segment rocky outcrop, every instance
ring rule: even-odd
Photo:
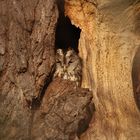
[[[138,74],[135,70],[135,65],[138,61],[136,52],[139,53],[138,49],[140,45],[139,29],[140,5],[139,0],[69,0],[65,0],[65,15],[68,16],[72,24],[80,28],[80,40],[78,33],[79,44],[75,41],[78,46],[79,54],[83,62],[82,84],[82,88],[75,90],[73,84],[68,81],[58,80],[53,80],[53,74],[55,61],[55,40],[56,24],[59,15],[56,0],[49,0],[6,0],[0,2],[0,139],[5,140],[26,139],[26,140],[34,138],[39,139],[44,139],[49,138],[56,139],[56,137],[67,139],[73,139],[76,135],[82,140],[139,140],[140,134],[140,114],[138,106],[136,103],[138,96],[134,96],[135,91],[137,91]],[[89,104],[93,93],[93,100],[96,110],[91,120],[93,108],[90,114]],[[60,134],[65,127],[66,131]],[[75,120],[70,125],[71,120]],[[63,3],[63,0],[57,1]],[[62,122],[62,117],[65,120]],[[50,128],[47,127],[49,123]],[[86,87],[89,91],[85,90]],[[67,112],[71,110],[71,113]],[[81,126],[85,126],[83,129]],[[66,106],[66,111],[64,106]]]
[[[92,101],[92,94],[88,89],[84,89],[80,88],[73,89],[74,85],[74,83],[69,81],[60,79],[58,78],[53,81],[48,87],[44,96],[42,104],[40,110],[37,111],[34,117],[32,132],[32,139],[39,140],[39,139],[44,140],[73,140],[79,137],[88,127],[93,115],[93,113],[95,110],[94,105]],[[57,88],[53,87],[57,86]]]
[[[49,80],[49,76],[51,71],[51,68],[54,63],[55,32],[55,27],[57,20],[58,15],[57,6],[54,0],[50,1],[38,0],[25,0],[23,1],[12,0],[8,1],[0,1],[0,139],[6,140],[25,139],[29,139],[30,135],[30,129],[32,112],[28,107],[34,97],[38,97],[38,96],[42,91],[45,82]]]
[[[81,29],[81,33],[80,37],[79,44],[80,55],[83,61],[83,79],[82,86],[90,89],[94,91],[93,98],[96,107],[96,111],[95,115],[96,117],[95,122],[91,124],[86,134],[81,137],[82,140],[93,140],[99,139],[103,140],[107,139],[120,140],[129,139],[134,140],[138,140],[140,136],[139,134],[140,128],[140,114],[134,98],[134,94],[132,81],[134,82],[132,75],[133,59],[140,44],[139,37],[139,24],[140,26],[139,17],[139,8],[140,4],[139,1],[125,1],[121,0],[117,1],[113,0],[112,1],[106,0],[96,0],[98,1],[90,0],[85,1],[83,0],[66,0],[65,7],[65,14],[71,19],[72,23]]]

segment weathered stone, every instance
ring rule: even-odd
[[[137,86],[131,76],[134,57],[140,45],[139,26],[140,4],[140,0],[65,0],[65,15],[68,16],[72,24],[81,29],[80,38],[78,48],[80,56],[83,61],[82,88],[89,88],[93,93],[93,98],[96,108],[95,114],[90,123],[85,125],[85,119],[81,120],[80,116],[88,118],[83,110],[77,115],[79,108],[83,107],[79,100],[84,94],[80,95],[81,89],[78,95],[74,95],[78,92],[72,90],[74,86],[71,82],[61,80],[55,80],[51,78],[52,74],[51,70],[55,59],[55,32],[58,15],[56,0],[1,0],[0,3],[0,85],[0,139],[5,140],[25,140],[32,139],[32,136],[39,139],[45,139],[45,137],[55,137],[55,140],[62,139],[73,139],[77,134],[83,140],[125,140],[139,140],[140,136],[140,115],[138,107],[134,98],[134,94],[133,89],[136,90]],[[67,125],[66,118],[70,123],[71,117],[75,121],[66,127],[66,133],[60,130],[64,130],[65,122]],[[31,110],[27,104],[28,101],[32,109],[41,104],[40,111]],[[79,101],[75,103],[62,93],[68,93],[68,97],[73,98]],[[65,114],[64,121],[54,112],[60,113],[61,117]],[[69,113],[74,107],[76,112]],[[45,126],[45,121],[52,127]],[[77,123],[83,127],[77,128]],[[62,101],[61,99],[66,99],[67,103]],[[57,0],[60,2],[64,3],[64,0]],[[51,115],[45,113],[50,111]],[[88,126],[88,131],[84,132]],[[61,105],[65,106],[62,110]],[[77,120],[74,118],[76,113]],[[70,138],[70,133],[73,133]],[[56,122],[57,119],[61,121]],[[44,94],[47,88],[45,96]],[[86,96],[81,99],[85,99]],[[83,115],[79,114],[83,112]],[[55,121],[52,117],[56,119]]]
[[[58,14],[56,5],[55,0],[49,1],[28,0],[20,1],[15,0],[13,1],[0,1],[0,102],[0,116],[1,120],[0,127],[0,139],[7,140],[23,139],[27,140],[31,137],[30,134],[32,119],[32,113],[27,103],[31,103],[34,97],[39,96],[40,93],[45,83],[49,79],[48,76],[54,63],[54,56],[55,34],[55,28],[57,20]],[[38,84],[41,83],[41,86]]]
[[[37,140],[41,137],[41,140],[57,140],[55,139],[62,140],[73,140],[77,137],[81,137],[80,136],[88,127],[92,117],[93,113],[95,110],[94,106],[92,103],[92,93],[87,89],[77,88],[79,89],[74,89],[66,85],[73,85],[73,83],[68,81],[64,81],[61,79],[55,79],[49,86],[47,90],[43,99],[41,110],[37,113],[36,112],[35,118],[33,122],[33,132],[32,130],[33,139]],[[54,88],[54,85],[57,85],[57,88]],[[92,111],[91,109],[92,106]]]
[[[97,4],[98,5],[94,4],[94,0],[66,0],[65,7],[65,14],[69,17],[73,24],[81,29],[79,44],[79,50],[80,56],[83,61],[83,76],[82,87],[88,88],[94,91],[93,98],[94,102],[96,106],[96,111],[95,115],[97,119],[91,124],[90,128],[84,136],[80,139],[85,140],[107,140],[105,139],[122,140],[127,139],[134,140],[138,140],[140,136],[140,115],[134,96],[132,81],[134,82],[132,75],[133,59],[140,44],[140,36],[139,31],[140,19],[139,21],[140,13],[140,1],[138,0],[97,0]],[[139,59],[136,60],[139,62]]]

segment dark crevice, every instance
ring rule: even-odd
[[[64,0],[57,0],[57,3],[59,12],[59,16],[56,29],[56,40],[55,45],[56,43],[56,49],[59,48],[63,49],[64,51],[68,49],[69,47],[73,48],[77,53],[78,51],[78,43],[80,36],[80,34],[81,30],[75,26],[71,24],[71,22],[69,18],[64,15]]]
[[[52,81],[54,72],[55,70],[55,65],[53,65],[49,74],[46,78],[44,85],[42,88],[42,90],[40,92],[39,96],[36,98],[34,98],[32,99],[31,108],[32,109],[34,110],[39,108],[43,99],[44,96],[47,88]]]
[[[133,60],[132,73],[133,88],[135,100],[138,107],[140,110],[140,60],[139,62],[140,58],[140,47],[137,51]]]

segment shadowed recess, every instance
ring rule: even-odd
[[[133,60],[132,73],[133,88],[135,100],[138,107],[140,110],[140,47],[137,51]]]
[[[78,41],[80,37],[80,34],[81,30],[75,26],[71,24],[71,22],[69,18],[67,17],[65,17],[64,12],[64,0],[57,0],[57,3],[59,12],[59,16],[56,28],[56,43],[55,41],[56,45],[56,49],[59,48],[64,49],[62,50],[67,50],[68,47],[72,47],[77,53],[78,51]]]

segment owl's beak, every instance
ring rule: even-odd
[[[63,68],[64,72],[68,71],[67,70],[67,67],[65,65]]]

